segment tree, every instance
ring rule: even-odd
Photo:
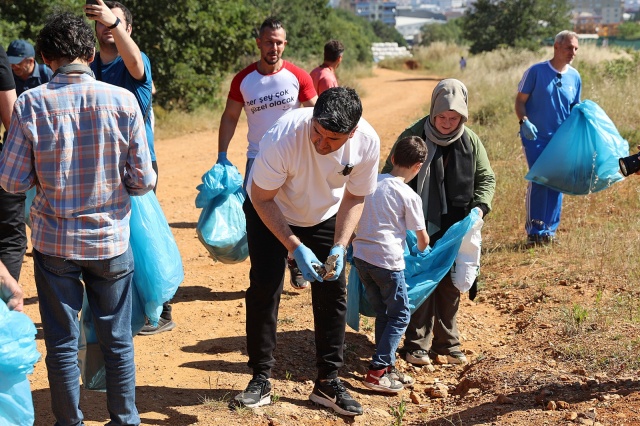
[[[435,42],[446,42],[460,45],[464,43],[462,24],[462,18],[457,18],[448,21],[443,24],[428,24],[422,27],[421,34],[422,39],[421,44],[427,46]]]
[[[398,31],[395,27],[389,25],[382,22],[383,21],[376,20],[371,23],[374,32],[379,39],[384,42],[396,42],[399,46],[403,46],[408,47],[408,44],[402,35]]]
[[[464,38],[471,42],[470,52],[475,54],[484,51],[490,51],[501,46],[521,47],[531,49],[537,49],[543,39],[555,36],[558,32],[571,27],[569,16],[571,8],[567,0],[477,0],[466,12],[462,23]]]

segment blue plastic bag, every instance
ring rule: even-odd
[[[31,206],[33,202],[34,198],[36,194],[36,186],[34,186],[28,190],[25,194],[26,195],[25,204],[25,224],[31,228],[30,211]]]
[[[406,247],[412,247],[418,242],[414,231],[407,231],[405,252],[405,277],[411,313],[420,307],[435,289],[438,284],[450,270],[453,265],[465,234],[471,230],[474,224],[479,218],[479,213],[474,208],[467,217],[451,226],[437,242],[428,254],[422,257],[410,252]],[[347,287],[347,324],[354,330],[359,331],[359,314],[374,317],[375,312],[366,298],[366,291],[358,276],[357,269],[352,262]]]
[[[212,258],[223,263],[232,264],[244,261],[248,256],[248,246],[246,232],[246,220],[242,207],[246,196],[242,187],[243,180],[241,175],[235,166],[217,164],[202,177],[203,184],[197,186],[199,193],[196,199],[196,208],[203,208],[199,218],[196,230],[199,239],[209,252]]]
[[[144,312],[152,325],[156,325],[159,319],[163,303],[169,301],[174,295],[178,287],[184,279],[184,272],[180,254],[175,240],[155,194],[151,191],[144,195],[131,197],[130,242],[135,262],[133,284],[144,306]]]
[[[40,354],[37,350],[35,341],[36,329],[30,318],[23,313],[9,310],[4,302],[0,301],[0,426],[29,426],[33,425],[35,417],[30,385],[26,375],[33,373],[33,366],[40,359]]]
[[[80,331],[78,345],[78,364],[81,374],[83,386],[87,389],[97,391],[106,391],[106,368],[103,354],[100,348],[96,332],[92,314],[85,291],[83,298],[83,304],[80,317]],[[132,336],[137,335],[144,325],[146,320],[143,305],[134,284],[132,287],[132,315],[131,322]]]
[[[587,100],[574,106],[569,117],[559,128],[524,178],[569,195],[582,195],[600,191],[623,179],[619,171],[618,159],[629,155],[629,143],[621,137],[614,124],[602,109],[594,101]]]

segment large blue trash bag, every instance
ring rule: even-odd
[[[526,179],[570,195],[582,195],[600,191],[623,179],[619,171],[618,158],[629,156],[629,146],[627,141],[622,138],[612,121],[594,101],[586,100],[574,106],[569,117],[559,128],[525,177]]]
[[[78,346],[78,364],[80,369],[83,386],[87,389],[98,391],[106,391],[106,370],[103,353],[100,348],[98,338],[96,332],[92,314],[85,291],[80,319],[80,332]],[[144,307],[137,290],[132,285],[132,315],[131,322],[132,336],[136,336],[145,324],[145,316]]]
[[[452,267],[465,235],[479,218],[479,214],[474,208],[464,219],[452,225],[436,243],[429,253],[423,257],[411,252],[405,248],[405,276],[411,312],[415,312],[433,292],[438,284]],[[357,270],[352,263],[347,286],[347,324],[354,330],[359,331],[359,314],[367,316],[375,316],[375,312],[366,298],[366,291],[358,276]],[[412,247],[418,242],[414,231],[407,231],[406,247]]]
[[[203,183],[197,186],[199,192],[195,202],[197,208],[203,208],[199,218],[196,230],[199,239],[208,251],[213,259],[228,264],[243,262],[248,256],[248,246],[246,232],[246,219],[242,208],[245,198],[245,194],[242,187],[243,181],[241,174],[235,166],[217,164],[202,177]]]
[[[131,197],[130,242],[135,264],[133,282],[135,288],[142,301],[147,318],[152,325],[156,325],[162,310],[162,305],[173,297],[178,287],[184,279],[184,272],[180,254],[175,240],[155,194],[151,191],[144,195]]]
[[[37,350],[35,340],[36,330],[35,326],[29,317],[23,313],[9,310],[5,303],[0,299],[0,426],[30,426],[34,424],[34,410],[30,385],[26,375],[33,373],[34,364],[40,359],[40,354]]]
[[[31,228],[30,211],[31,206],[33,202],[33,200],[36,194],[36,186],[34,186],[28,190],[25,194],[26,195],[25,204],[25,224]]]

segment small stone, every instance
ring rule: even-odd
[[[565,410],[569,409],[570,405],[568,402],[564,401],[557,401],[557,406],[558,410]]]
[[[525,308],[524,304],[519,304],[514,310],[515,313],[525,312]]]
[[[496,399],[495,402],[495,403],[500,404],[513,404],[514,402],[514,400],[505,395],[501,394],[499,394]]]
[[[421,400],[417,393],[413,391],[411,391],[410,394],[410,399],[414,404],[419,405],[421,404]]]
[[[546,409],[550,411],[555,411],[557,407],[557,406],[556,402],[552,401],[549,401],[546,406]]]
[[[585,368],[581,367],[579,368],[577,368],[571,371],[573,372],[571,373],[576,374],[582,376],[587,376],[587,372]]]
[[[565,420],[573,421],[577,419],[578,415],[576,412],[569,412],[565,414]]]

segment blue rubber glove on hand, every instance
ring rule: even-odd
[[[430,252],[431,251],[431,247],[429,246],[426,247],[424,251],[422,251],[422,252],[418,249],[417,244],[414,244],[411,250],[411,252],[416,254],[417,257],[422,258],[426,257]]]
[[[329,256],[334,255],[339,255],[336,261],[335,274],[331,278],[327,278],[327,281],[334,281],[338,279],[341,274],[344,267],[345,254],[345,250],[340,246],[333,246],[329,253]]]
[[[227,166],[233,166],[233,165],[227,158],[227,152],[220,152],[218,153],[217,164],[221,164]]]
[[[318,265],[322,265],[322,264],[311,250],[303,244],[300,244],[293,253],[294,258],[296,261],[298,267],[305,280],[310,281],[317,281],[322,282],[323,280],[318,274],[315,270],[312,265],[314,264]]]
[[[524,137],[529,140],[535,140],[537,137],[537,131],[538,131],[536,126],[528,120],[524,120],[521,126],[521,132]]]

